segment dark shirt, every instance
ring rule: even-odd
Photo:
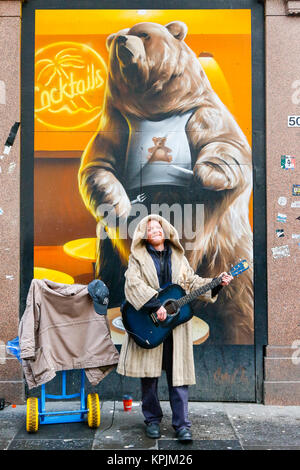
[[[168,241],[165,241],[164,245],[164,249],[161,251],[155,249],[151,244],[147,242],[146,245],[147,250],[152,258],[155,265],[159,282],[159,286],[161,287],[172,282],[171,254],[172,250],[170,245]]]
[[[155,265],[159,283],[160,288],[169,284],[172,282],[172,276],[171,257],[172,249],[167,239],[164,244],[164,249],[161,251],[155,249],[150,243],[146,242],[146,247]],[[154,295],[149,301],[145,303],[143,307],[148,308],[151,310],[158,310],[162,304]]]

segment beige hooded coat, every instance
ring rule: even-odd
[[[148,220],[154,218],[160,222],[164,231],[165,239],[170,239],[172,251],[171,257],[172,273],[172,282],[181,285],[188,293],[211,281],[211,278],[202,278],[195,274],[184,254],[184,249],[180,242],[177,230],[164,218],[152,213],[141,220],[134,231],[129,259],[128,268],[125,274],[125,298],[138,310],[155,295],[158,295],[159,283],[155,266],[153,261],[145,246],[145,235]],[[162,366],[163,344],[153,349],[145,349],[138,346],[126,332],[121,351],[117,372],[122,375],[133,377],[157,377],[161,376]],[[173,328],[173,386],[192,385],[196,383],[194,366],[193,349],[192,320]],[[217,296],[211,297],[211,290],[198,298],[206,302],[215,302]]]

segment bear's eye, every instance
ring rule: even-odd
[[[138,36],[141,37],[145,38],[146,39],[150,39],[150,36],[146,33],[139,33]]]

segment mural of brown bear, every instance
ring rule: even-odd
[[[169,119],[185,115],[189,118],[180,136],[188,139],[192,180],[188,183],[183,180],[177,184],[152,186],[148,203],[152,202],[153,195],[157,201],[170,203],[176,197],[185,202],[204,204],[205,221],[203,230],[196,233],[194,249],[186,251],[187,257],[195,272],[206,277],[213,277],[227,270],[241,258],[246,258],[251,266],[252,258],[252,235],[248,214],[248,206],[252,188],[252,170],[251,149],[245,136],[234,118],[213,90],[195,54],[184,42],[187,31],[186,25],[178,20],[164,26],[154,23],[140,23],[111,35],[106,39],[109,52],[109,70],[102,116],[98,131],[89,143],[83,154],[78,176],[81,195],[87,208],[94,216],[99,226],[101,219],[96,209],[103,203],[111,204],[120,220],[127,220],[130,215],[133,190],[127,187],[126,165],[131,136],[131,120],[161,125]],[[253,296],[252,269],[249,269],[227,287],[222,289],[217,302],[211,306],[198,305],[196,300],[193,306],[210,325],[212,341],[230,344],[251,344],[253,340]],[[112,241],[109,248],[108,242],[100,239],[96,275],[106,282],[111,292],[120,291],[120,278],[126,268],[131,240]],[[144,191],[143,187],[136,188],[136,193]],[[168,137],[168,146],[173,150]]]

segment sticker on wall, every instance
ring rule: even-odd
[[[290,256],[289,248],[288,245],[283,245],[285,246],[281,246],[272,248],[272,250],[273,258],[275,259],[283,257],[287,257]]]
[[[278,204],[282,206],[285,206],[287,203],[287,198],[282,196],[278,198]]]
[[[15,140],[16,136],[17,133],[20,125],[20,122],[15,122],[11,128],[10,131],[9,135],[5,143],[5,147],[11,147],[13,144]]]
[[[11,128],[7,139],[6,140],[4,148],[3,154],[0,158],[2,159],[4,155],[9,155],[11,148],[15,140],[20,124],[20,122],[15,122]]]
[[[10,162],[9,165],[8,169],[8,173],[11,174],[14,170],[16,167],[16,163],[14,162]]]
[[[299,216],[295,219],[298,220],[300,221],[300,216]]]
[[[300,239],[300,234],[292,234],[292,239]]]
[[[288,155],[281,155],[281,168],[284,169],[288,170],[291,169],[295,169],[295,158]]]
[[[276,234],[278,238],[284,237],[285,236],[284,234],[284,230],[282,229],[276,229]]]
[[[287,217],[287,215],[280,213],[277,214],[277,219],[275,219],[279,222],[286,223]]]
[[[5,82],[2,80],[0,80],[0,104],[1,104],[5,105],[6,103],[6,89]]]
[[[2,208],[0,208],[0,215],[3,215],[3,211],[4,212]]]
[[[292,193],[293,196],[300,196],[300,184],[293,184]]]
[[[291,203],[291,208],[300,208],[300,201],[296,201],[294,202]]]
[[[12,146],[5,145],[3,153],[3,155],[8,155],[10,151],[10,147]]]

